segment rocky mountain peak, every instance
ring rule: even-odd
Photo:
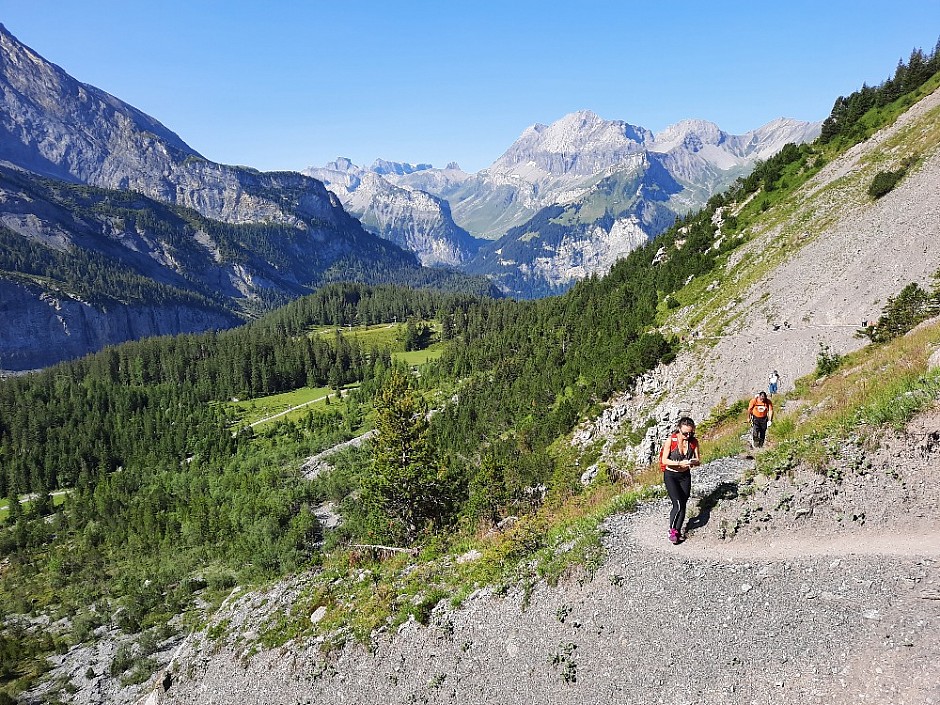
[[[652,147],[653,151],[668,152],[678,148],[685,148],[694,152],[700,150],[704,144],[718,145],[725,141],[729,136],[714,123],[699,119],[687,119],[671,125],[655,135]]]
[[[330,170],[358,173],[361,173],[363,170],[352,162],[351,160],[345,157],[337,157],[335,161],[329,162],[323,167]]]
[[[377,159],[368,169],[377,174],[384,175],[389,174],[404,175],[426,170],[433,168],[433,165],[426,163],[414,164]]]
[[[441,171],[431,169],[430,165],[394,163],[378,160],[368,169],[362,169],[343,157],[322,167],[308,167],[303,173],[321,181],[340,199],[347,211],[359,219],[367,230],[416,254],[423,265],[430,266],[460,266],[475,253],[479,245],[468,232],[454,223],[448,201],[406,183],[396,184],[393,179],[413,175],[419,178],[423,175]]]
[[[0,117],[4,118],[0,127],[0,157],[41,174],[70,181],[92,181],[97,167],[87,159],[87,153],[101,147],[101,142],[134,141],[133,152],[155,152],[202,159],[199,154],[159,121],[94,86],[82,83],[22,43],[0,24]],[[124,153],[111,158],[125,160],[127,170],[138,166],[133,154]]]
[[[520,137],[487,171],[496,174],[516,175],[529,180],[539,181],[539,171],[546,177],[594,174],[622,161],[626,155],[639,149],[652,138],[652,132],[622,121],[608,121],[587,110],[582,110],[565,116],[548,126],[536,125],[526,129]]]

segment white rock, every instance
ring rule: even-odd
[[[461,564],[471,562],[477,560],[482,557],[482,553],[476,549],[472,549],[457,557],[456,561]]]

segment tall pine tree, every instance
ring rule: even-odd
[[[426,403],[412,388],[404,371],[396,370],[390,375],[375,399],[377,433],[373,442],[373,470],[364,483],[363,498],[372,533],[377,540],[411,543],[421,534],[434,529],[450,517],[453,490],[435,454],[430,437]]]

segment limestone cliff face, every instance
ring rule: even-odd
[[[108,188],[136,190],[158,200],[191,208],[207,217],[233,223],[268,221],[299,224],[314,230],[356,227],[337,200],[319,182],[296,173],[262,173],[248,168],[216,164],[205,159],[160,122],[98,88],[80,82],[24,45],[0,25],[0,159],[45,176]]]
[[[687,193],[687,189],[672,177],[663,166],[661,156],[636,151],[621,167],[569,202],[545,207],[525,223],[512,229],[497,241],[484,247],[467,267],[467,271],[492,277],[504,292],[516,297],[525,298],[561,292],[586,276],[607,274],[615,262],[674,224],[677,208],[674,201]]]
[[[36,369],[81,356],[109,345],[150,336],[197,332],[231,327],[237,321],[236,317],[223,311],[184,305],[125,305],[117,303],[104,307],[96,307],[64,292],[50,292],[41,286],[0,276],[0,330],[4,331],[0,344],[0,370]]]
[[[454,222],[447,201],[420,190],[395,186],[383,174],[413,174],[417,169],[411,166],[379,161],[366,171],[345,159],[339,159],[323,168],[306,170],[305,173],[322,181],[330,191],[338,196],[349,213],[357,217],[366,229],[416,254],[423,265],[460,267],[473,256],[479,248],[479,242]]]

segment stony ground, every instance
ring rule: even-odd
[[[735,259],[746,257],[761,261],[761,253],[792,237],[799,246],[758,283],[746,289],[721,316],[727,322],[718,338],[705,338],[687,347],[663,373],[666,379],[683,381],[676,391],[665,396],[670,403],[681,399],[697,419],[705,418],[716,404],[747,397],[766,387],[768,374],[775,368],[782,374],[781,391],[789,390],[797,378],[814,370],[821,343],[839,354],[860,348],[868,341],[855,337],[863,319],[877,319],[889,297],[896,295],[907,283],[917,282],[929,289],[940,262],[940,154],[935,145],[922,155],[922,164],[885,197],[873,202],[866,191],[876,171],[896,167],[914,146],[897,149],[887,146],[901,132],[919,133],[934,129],[940,117],[940,90],[915,105],[895,123],[823,168],[798,194],[800,207],[765,231],[739,251]],[[680,308],[674,324],[679,333],[688,336],[687,315]],[[644,408],[635,415],[641,420],[652,412]],[[916,146],[916,138],[903,143]]]
[[[606,525],[607,560],[594,575],[575,574],[555,587],[540,583],[527,598],[520,589],[501,596],[481,589],[457,609],[439,604],[428,627],[409,622],[396,633],[378,635],[370,650],[354,643],[325,656],[317,641],[295,641],[269,651],[257,645],[262,623],[293,605],[309,576],[301,575],[249,594],[233,593],[209,625],[225,627],[167,643],[157,659],[163,664],[179,649],[168,681],[159,673],[150,684],[170,683],[169,688],[121,688],[105,675],[116,645],[108,640],[90,650],[63,655],[59,674],[78,688],[68,700],[75,703],[166,703],[246,705],[308,703],[690,703],[694,704],[807,703],[940,703],[940,491],[929,470],[940,464],[940,410],[934,409],[914,419],[904,431],[845,445],[834,478],[804,467],[777,479],[755,474],[752,457],[721,459],[696,470],[685,542],[676,547],[666,542],[667,499],[646,503],[633,513],[613,516]],[[89,665],[98,676],[85,678]]]
[[[754,478],[752,458],[718,460],[697,470],[686,542],[674,547],[666,541],[668,501],[658,500],[607,521],[607,560],[595,575],[575,575],[556,587],[539,584],[527,600],[520,590],[501,597],[483,589],[457,609],[440,604],[429,627],[408,622],[397,634],[380,636],[372,651],[354,645],[324,657],[315,643],[295,643],[268,651],[197,639],[184,657],[162,702],[255,705],[281,703],[720,703],[724,704],[823,703],[940,703],[940,506],[938,483],[922,483],[924,467],[940,459],[940,447],[924,429],[936,429],[940,415],[934,412],[915,421],[902,435],[882,439],[868,449],[871,466],[831,482],[808,470],[781,479]],[[280,593],[247,595],[218,617],[243,628],[255,614],[290,602],[291,588],[280,585]]]

